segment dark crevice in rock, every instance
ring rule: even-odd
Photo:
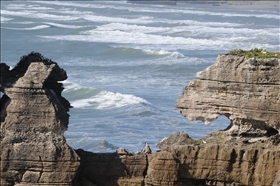
[[[268,127],[266,134],[264,135],[268,137],[279,134],[278,130],[275,129],[271,127],[269,129]]]
[[[233,164],[235,164],[237,160],[238,156],[235,150],[236,149],[232,149],[232,151],[230,155],[229,165],[228,170],[230,173],[233,169]]]
[[[146,166],[143,172],[143,179],[144,177],[144,180],[147,175],[147,173],[149,165],[148,156],[146,155],[145,159],[146,157]]]
[[[1,97],[0,101],[1,109],[0,107],[1,111],[0,109],[1,115],[1,122],[3,122],[4,122],[7,115],[6,109],[8,105],[10,102],[10,98],[5,94]],[[0,124],[1,126],[1,123]]]

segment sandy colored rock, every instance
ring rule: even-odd
[[[232,127],[238,127],[240,131],[243,125],[249,127],[252,131],[258,129],[267,131],[267,135],[274,134],[280,131],[280,116],[279,112],[280,108],[280,60],[275,58],[265,59],[246,59],[242,57],[231,55],[219,55],[215,63],[202,72],[198,72],[196,76],[200,80],[192,80],[185,87],[182,95],[177,101],[176,108],[180,110],[181,114],[191,120],[201,120],[207,124],[209,124],[219,116],[224,115],[228,117],[232,123]]]
[[[32,62],[29,66],[25,74],[17,79],[15,83],[7,83],[2,87],[6,98],[1,100],[5,103],[1,110],[1,185],[5,186],[16,185],[71,185],[79,166],[79,157],[72,148],[67,145],[63,134],[67,129],[69,116],[67,112],[70,104],[61,96],[62,85],[56,82],[67,79],[66,72],[55,63],[47,65],[41,62]]]
[[[279,128],[280,116],[279,111],[280,99],[280,72],[279,59],[246,59],[242,57],[227,55],[219,55],[216,62],[212,66],[201,72],[197,73],[198,80],[193,80],[184,88],[182,96],[177,100],[177,107],[183,115],[192,120],[200,120],[209,123],[221,115],[225,115],[230,119],[231,123],[227,129],[211,133],[203,139],[193,139],[185,132],[178,132],[162,139],[158,142],[159,151],[152,153],[147,143],[141,153],[132,153],[120,147],[115,153],[94,153],[81,150],[74,150],[67,145],[63,134],[67,130],[70,104],[61,96],[62,84],[56,82],[67,79],[66,72],[55,63],[32,62],[19,70],[10,71],[7,65],[1,64],[1,91],[5,93],[1,100],[1,173],[0,178],[1,186],[40,186],[44,185],[53,186],[147,186],[204,186],[208,185],[239,186],[279,186],[280,150],[280,139]]]

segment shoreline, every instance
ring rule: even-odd
[[[179,5],[187,4],[191,6],[191,7],[200,8],[208,8],[219,7],[222,9],[240,9],[244,10],[245,9],[252,10],[275,11],[280,12],[280,6],[278,1],[203,1],[205,2],[199,1],[198,2],[192,1],[178,1],[177,3],[177,7]]]

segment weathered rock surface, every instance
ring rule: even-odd
[[[9,70],[5,64],[1,64],[1,74],[1,88],[5,95],[1,99],[1,176],[1,186],[20,185],[24,186],[31,185],[51,185],[55,186],[62,185],[71,185],[79,166],[79,157],[74,150],[67,145],[63,133],[67,130],[69,114],[68,113],[70,103],[61,96],[62,84],[56,82],[61,81],[67,78],[66,72],[55,63],[46,64],[41,62],[28,63],[26,72],[18,73]]]
[[[258,141],[254,143],[244,143],[241,141],[227,141],[219,135],[221,133],[214,133],[202,140],[207,143],[194,144],[190,141],[180,141],[181,145],[172,145],[160,152],[154,153],[148,157],[149,165],[146,178],[146,183],[153,185],[245,185],[264,186],[272,185],[276,174],[280,167],[280,144],[274,144],[270,138],[265,141]],[[197,142],[199,140],[193,140]]]
[[[280,184],[280,169],[276,175],[276,177],[273,183],[273,186],[279,186]]]
[[[5,94],[1,99],[1,185],[6,186],[15,185],[19,186],[38,185],[111,186],[203,186],[210,185],[237,186],[278,186],[280,172],[280,137],[279,133],[280,117],[279,109],[280,103],[280,61],[276,59],[251,59],[247,60],[242,57],[227,55],[219,55],[218,59],[211,67],[197,74],[198,80],[191,81],[184,89],[183,94],[177,101],[177,107],[183,115],[192,120],[201,120],[207,123],[212,121],[220,115],[225,115],[230,119],[231,123],[227,129],[211,133],[203,139],[195,140],[184,132],[179,132],[166,137],[158,142],[160,150],[152,153],[147,143],[140,153],[132,153],[120,147],[115,153],[98,154],[81,150],[74,151],[66,144],[63,134],[68,124],[68,116],[67,112],[70,106],[69,102],[61,96],[62,85],[56,82],[67,78],[66,73],[54,63],[47,64],[38,62],[29,64],[19,70],[10,70],[5,64],[1,64],[1,89]]]
[[[259,141],[252,143],[245,143],[241,141],[227,141],[221,137],[219,133],[214,133],[203,139],[204,143],[200,140],[192,140],[191,138],[183,139],[182,136],[188,134],[181,132],[176,134],[171,135],[171,139],[164,138],[169,141],[177,138],[176,143],[177,144],[162,146],[163,150],[149,154],[121,154],[115,153],[101,154],[97,154],[80,150],[77,151],[82,161],[77,183],[82,185],[115,186],[189,186],[224,185],[225,186],[266,186],[277,185],[279,181],[279,173],[276,175],[280,167],[280,144],[273,144],[273,139],[269,138],[265,141]]]
[[[233,55],[219,55],[215,63],[205,70],[196,74],[196,76],[200,80],[193,80],[184,88],[182,96],[177,101],[176,108],[180,110],[183,116],[191,120],[201,120],[206,123],[210,123],[220,115],[224,115],[228,117],[232,123],[231,127],[238,131],[237,135],[246,135],[253,132],[255,136],[258,132],[263,137],[263,133],[268,136],[280,132],[280,116],[279,112],[280,108],[280,60],[275,58],[267,59],[247,59]]]
[[[144,177],[146,173],[148,165],[147,164],[147,155],[143,154],[134,154],[128,153],[124,154],[114,153],[104,153],[96,154],[91,152],[87,152],[82,150],[77,150],[77,152],[81,158],[81,166],[78,178],[77,177],[77,182],[82,185],[86,184],[90,185],[107,186],[140,186],[144,185]]]

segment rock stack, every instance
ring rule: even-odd
[[[1,63],[1,89],[4,94],[1,99],[1,181],[1,186],[20,185],[30,186],[49,185],[47,186],[71,185],[79,167],[79,157],[73,149],[67,145],[63,134],[67,130],[69,115],[67,113],[71,104],[60,95],[63,89],[62,84],[57,82],[67,79],[66,72],[55,63],[46,61],[26,60],[30,56],[34,56],[34,52],[19,63],[14,69],[10,71],[6,64]]]

